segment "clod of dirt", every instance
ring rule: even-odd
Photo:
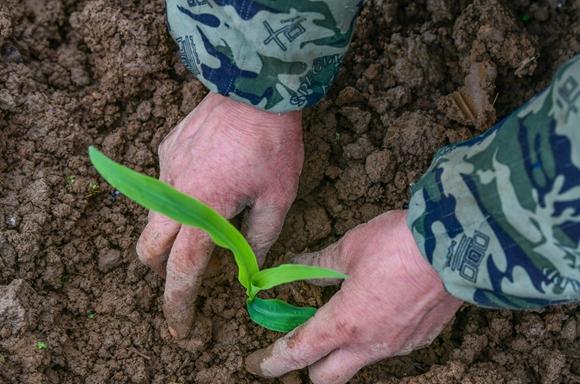
[[[6,339],[12,336],[23,333],[35,325],[38,320],[38,302],[35,291],[22,279],[16,279],[6,286],[0,286],[0,339]]]
[[[503,3],[497,0],[474,0],[462,13],[456,21],[453,30],[453,38],[459,51],[467,54],[462,61],[463,70],[467,73],[474,62],[483,62],[491,60],[497,64],[510,67],[519,78],[533,73],[536,67],[536,60],[538,56],[537,44],[528,35],[522,25],[518,23],[517,19]]]
[[[350,200],[356,200],[362,197],[367,191],[370,186],[370,181],[367,176],[363,165],[359,164],[355,164],[347,168],[341,175],[336,185],[339,199],[347,201]]]
[[[7,39],[12,33],[12,25],[11,20],[7,12],[1,9],[0,10],[0,48],[4,43],[6,38]]]
[[[306,155],[299,187],[298,197],[306,196],[320,184],[324,176],[324,171],[328,165],[331,147],[327,142],[317,139],[305,142],[305,151]]]
[[[362,110],[357,107],[342,107],[339,111],[340,114],[346,117],[351,124],[351,128],[355,133],[360,134],[365,133],[368,129],[372,116],[370,112]]]
[[[467,383],[461,380],[464,376],[467,370],[466,366],[458,362],[452,361],[445,365],[433,365],[428,372],[418,377],[407,378],[399,379],[394,377],[377,382],[376,384],[431,384],[435,383],[448,384],[452,384]]]
[[[457,2],[452,0],[427,0],[426,5],[427,9],[431,14],[433,21],[437,22],[441,22],[448,21],[453,19],[457,10]]]
[[[114,249],[103,249],[99,252],[98,259],[98,268],[100,272],[106,273],[119,265],[122,261],[121,256],[121,251]]]
[[[382,150],[371,154],[366,158],[365,167],[366,172],[371,181],[376,183],[378,182],[387,183],[391,181],[395,175],[396,163],[391,151],[387,150]]]
[[[424,113],[418,112],[413,112],[404,114],[393,122],[388,128],[383,143],[384,147],[400,155],[404,159],[409,159],[409,157],[421,157],[425,155],[434,153],[443,143],[443,135],[444,127],[436,123],[432,117]]]
[[[355,88],[351,86],[346,87],[340,91],[337,98],[336,103],[341,106],[359,102],[363,101],[364,99],[360,92]]]
[[[403,38],[401,35],[394,35],[393,39],[400,52],[394,61],[394,65],[392,69],[392,73],[399,84],[411,88],[416,88],[430,84],[436,84],[440,82],[443,77],[441,57],[434,55],[428,45],[423,42],[421,36],[417,35]]]
[[[7,239],[6,236],[0,233],[0,270],[7,271],[5,272],[11,271],[14,267],[16,263],[16,252],[13,247]]]
[[[298,373],[296,372],[292,372],[280,378],[280,380],[281,384],[301,384],[303,383]]]
[[[482,131],[491,126],[496,120],[496,115],[493,103],[493,99],[495,92],[495,81],[497,74],[495,65],[489,62],[484,63],[472,63],[470,67],[469,72],[465,79],[465,85],[451,94],[440,98],[438,102],[438,109],[446,114],[448,118],[466,125],[471,125]]]
[[[366,135],[362,135],[356,142],[346,145],[344,149],[345,155],[348,159],[356,160],[360,160],[366,158],[375,148],[372,143],[370,139]]]
[[[211,320],[203,316],[199,315],[194,320],[193,328],[190,333],[185,339],[177,341],[178,345],[185,350],[191,353],[197,352],[203,349],[211,339],[212,335],[212,324]]]
[[[576,318],[571,317],[566,321],[562,327],[561,334],[560,333],[561,338],[569,342],[574,342],[577,336],[577,323],[575,319]]]
[[[288,222],[286,230],[290,235],[292,240],[290,242],[292,251],[297,252],[302,250],[328,236],[332,233],[332,226],[331,221],[325,209],[318,205],[312,205],[300,204],[300,210],[295,212],[291,212],[288,218]]]
[[[533,367],[543,384],[552,384],[561,383],[562,376],[562,372],[566,365],[566,358],[561,351],[555,351],[545,348],[539,348],[533,351],[534,354],[540,364]]]
[[[455,360],[460,361],[466,364],[470,364],[475,360],[488,344],[488,340],[487,336],[483,335],[466,335],[460,348],[455,350],[451,357]]]

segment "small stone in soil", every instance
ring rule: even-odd
[[[2,50],[1,55],[3,59],[5,62],[22,63],[23,61],[22,56],[20,52],[15,46],[8,44],[7,43]]]
[[[17,216],[10,216],[6,218],[6,224],[9,228],[13,228],[12,229],[17,227],[19,223],[19,220]]]
[[[121,192],[117,190],[113,190],[115,191],[111,192],[111,199],[114,204],[117,200],[117,199],[121,194]]]

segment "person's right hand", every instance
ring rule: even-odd
[[[296,195],[304,154],[300,111],[281,114],[269,113],[211,92],[163,141],[159,147],[160,179],[210,206],[228,219],[234,217],[246,207],[251,207],[246,218],[247,230],[246,236],[261,265],[267,252],[280,233],[286,214]],[[150,212],[148,223],[137,244],[137,252],[141,261],[166,278],[164,297],[164,311],[171,335],[179,339],[186,337],[193,322],[196,292],[214,246],[209,236],[199,230],[184,226],[156,213]]]
[[[446,292],[439,275],[423,257],[406,222],[406,211],[391,211],[351,230],[339,241],[320,251],[296,256],[294,262],[334,269],[350,276],[343,282],[340,290],[306,323],[278,340],[268,348],[255,352],[246,359],[246,367],[251,372],[264,377],[278,377],[292,371],[308,367],[310,378],[314,384],[342,384],[348,382],[362,367],[388,357],[403,355],[428,344],[439,334],[463,302]],[[313,283],[328,285],[333,281],[321,280]]]

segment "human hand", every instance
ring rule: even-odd
[[[393,211],[384,214],[348,232],[341,240],[321,251],[297,256],[294,262],[336,269],[350,276],[327,304],[318,310],[314,318],[265,349],[255,352],[246,359],[246,367],[252,373],[266,377],[278,377],[291,371],[308,367],[311,380],[316,384],[344,384],[364,366],[391,356],[403,355],[428,344],[438,335],[463,303],[446,292],[438,274],[421,256],[406,222],[406,211]]]
[[[250,207],[245,223],[247,238],[261,265],[267,252],[280,233],[285,216],[296,195],[304,154],[300,111],[280,115],[263,111],[211,92],[163,141],[159,147],[160,179],[210,206],[228,219],[234,217],[246,207]],[[150,212],[148,223],[137,243],[137,252],[141,261],[166,278],[164,296],[164,311],[171,335],[179,339],[186,337],[193,322],[196,292],[214,246],[209,236],[199,230],[179,224],[159,214]]]

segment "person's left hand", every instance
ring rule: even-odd
[[[182,192],[191,195],[211,207],[227,219],[231,219],[244,209],[249,208],[246,218],[246,237],[261,264],[282,228],[286,214],[295,198],[304,157],[301,112],[297,111],[280,114],[266,112],[249,105],[215,93],[209,93],[204,99],[159,145],[160,179]],[[194,320],[195,298],[214,246],[211,237],[199,229],[182,225],[155,212],[150,212],[149,220],[137,243],[137,253],[140,260],[166,279],[163,306],[170,334],[178,340],[188,336]]]
[[[417,348],[427,345],[437,336],[463,303],[446,292],[438,274],[421,255],[406,222],[406,211],[393,211],[382,215],[350,231],[338,242],[321,251],[297,256],[295,262],[335,269],[351,276],[343,283],[341,290],[305,324],[282,338],[266,349],[255,352],[246,359],[246,367],[252,373],[266,377],[279,377],[291,371],[308,367],[311,380],[316,384],[337,384],[346,383],[364,366],[388,357],[406,354]]]

